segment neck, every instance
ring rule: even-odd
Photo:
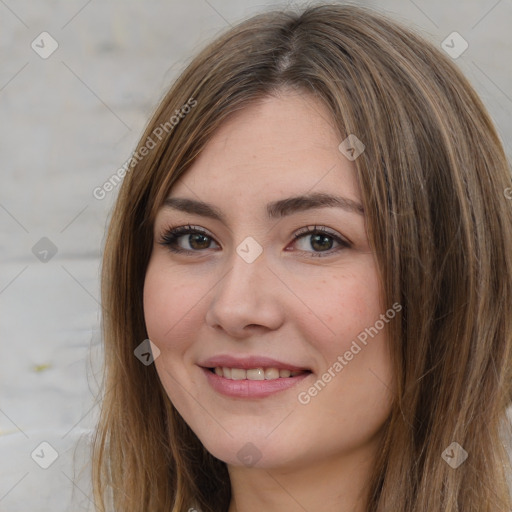
[[[376,447],[365,447],[365,453],[357,452],[314,462],[310,461],[285,467],[263,469],[240,466],[228,466],[232,491],[232,498],[228,512],[283,512],[302,512],[320,509],[324,512],[364,512],[366,508],[366,498],[367,486],[374,464]]]

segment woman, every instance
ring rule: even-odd
[[[152,117],[128,169],[112,216],[104,253],[103,294],[106,365],[105,395],[95,443],[94,478],[98,510],[235,512],[284,510],[442,512],[510,510],[505,411],[511,396],[512,298],[512,208],[505,191],[512,187],[509,167],[493,125],[477,95],[449,58],[417,35],[376,13],[352,6],[320,5],[295,13],[274,12],[256,16],[233,28],[202,51],[177,80]]]

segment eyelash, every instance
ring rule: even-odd
[[[190,250],[177,247],[176,243],[179,238],[185,235],[196,234],[200,234],[214,240],[204,229],[186,224],[186,226],[170,227],[162,234],[158,243],[175,253],[198,253],[204,251],[198,250]],[[295,241],[308,235],[319,234],[326,235],[335,240],[340,246],[336,249],[332,249],[328,251],[313,252],[307,251],[299,251],[308,254],[312,257],[325,257],[344,249],[352,247],[351,243],[345,240],[323,227],[309,226],[301,229],[293,235]]]

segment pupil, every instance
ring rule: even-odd
[[[200,234],[191,234],[193,235],[189,235],[189,242],[191,246],[192,247],[197,249],[198,248],[208,248],[209,242],[208,238],[204,235]],[[199,241],[199,245],[195,245],[195,244],[198,240]],[[203,243],[201,245],[201,238]]]
[[[312,247],[318,250],[329,250],[332,246],[332,241],[330,237],[325,235],[320,234],[312,235],[312,241],[311,243]],[[191,246],[197,249],[201,249],[208,248],[209,244],[209,239],[207,236],[200,234],[193,234],[189,236],[189,242]]]
[[[313,248],[321,250],[330,249],[332,244],[332,240],[328,236],[320,234],[316,234],[318,235],[313,235],[311,244]],[[320,247],[315,247],[317,241],[321,241],[320,244]],[[321,245],[322,242],[327,243],[327,247]]]

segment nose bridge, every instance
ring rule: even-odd
[[[229,260],[229,270],[219,284],[218,298],[238,300],[244,299],[243,302],[252,303],[259,302],[260,292],[257,288],[262,287],[268,277],[267,258],[260,244],[256,246],[257,242],[243,241],[236,248]]]
[[[215,287],[207,314],[207,323],[211,326],[219,326],[233,334],[240,334],[246,325],[261,325],[272,329],[278,327],[280,320],[280,310],[277,297],[278,287],[269,285],[271,280],[276,280],[275,275],[267,268],[268,260],[262,247],[254,239],[246,240],[238,245],[229,260],[229,267]]]

